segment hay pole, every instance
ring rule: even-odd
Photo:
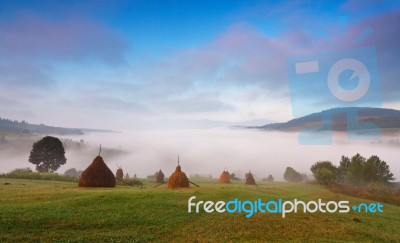
[[[200,186],[190,181],[188,182],[198,187],[200,187]]]
[[[99,157],[101,153],[101,143],[100,145],[99,152]]]
[[[166,183],[161,183],[157,185],[152,188],[155,188],[164,184]]]

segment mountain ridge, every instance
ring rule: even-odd
[[[328,126],[319,130],[326,130],[329,128],[335,131],[356,130],[370,129],[372,127],[367,124],[374,124],[382,129],[391,129],[400,130],[400,110],[384,108],[364,107],[337,107],[313,113],[281,123],[272,123],[256,127],[249,127],[252,128],[256,128],[264,130],[287,131],[296,131],[311,127],[321,126],[322,117],[326,117]],[[348,114],[353,114],[357,122],[349,126],[348,121]]]
[[[31,124],[23,120],[23,121],[14,120],[2,118],[0,116],[0,132],[8,132],[20,134],[29,134],[50,135],[48,134],[57,135],[83,135],[90,132],[115,132],[110,130],[93,129],[79,128],[68,128],[62,127],[50,126],[43,124]]]

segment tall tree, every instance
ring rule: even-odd
[[[57,170],[60,166],[66,163],[65,152],[64,148],[61,141],[57,138],[49,136],[47,136],[34,143],[29,158],[29,162],[36,165],[36,170],[39,172],[53,172]]]
[[[391,173],[388,165],[377,156],[372,156],[367,159],[359,154],[357,154],[350,158],[345,156],[342,156],[339,167],[337,169],[330,161],[316,162],[311,168],[315,178],[320,184],[328,185],[332,185],[335,181],[343,185],[361,186],[365,186],[371,183],[379,183],[388,184],[395,179],[393,173]]]
[[[346,184],[347,180],[348,173],[351,162],[350,158],[346,156],[342,156],[341,159],[337,172],[338,172],[338,182],[341,184]]]
[[[354,185],[359,186],[365,185],[364,176],[364,166],[366,159],[358,153],[352,157],[349,165],[348,168],[346,179],[347,183],[350,184]]]
[[[369,183],[370,182],[375,182],[388,183],[391,181],[395,180],[393,173],[391,173],[388,165],[377,156],[372,156],[365,162],[364,169],[364,180]]]

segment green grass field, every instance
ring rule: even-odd
[[[192,187],[188,189],[176,190],[167,189],[165,185],[152,189],[153,183],[146,182],[144,188],[121,186],[114,188],[78,188],[77,183],[12,179],[0,178],[0,242],[35,241],[89,241],[142,242],[146,241],[159,242],[192,242],[255,241],[335,241],[400,242],[400,207],[384,203],[384,213],[378,214],[351,212],[347,214],[300,213],[287,215],[283,220],[280,214],[270,214],[258,213],[247,219],[244,214],[216,213],[187,214],[187,200],[194,195],[200,200],[226,201],[236,198],[247,200],[260,198],[266,200],[281,198],[291,200],[295,198],[306,201],[320,198],[327,201],[349,200],[351,204],[369,201],[333,193],[317,185],[278,183],[264,183],[256,187],[242,185],[242,181],[229,185],[222,185],[215,182],[199,182],[201,187]],[[355,222],[353,218],[358,218],[362,222]]]

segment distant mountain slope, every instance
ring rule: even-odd
[[[263,119],[258,119],[240,122],[232,122],[213,120],[204,119],[194,120],[168,120],[164,119],[164,120],[153,121],[139,122],[132,123],[131,126],[138,129],[206,129],[222,127],[234,127],[241,126],[239,127],[257,126],[261,126],[264,124],[273,122],[274,121]]]
[[[335,108],[315,113],[283,123],[274,123],[252,128],[259,128],[265,130],[295,131],[310,127],[316,127],[321,126],[322,117],[331,117],[330,122],[334,131],[343,131],[351,129],[356,130],[368,129],[368,126],[363,126],[362,124],[370,123],[374,124],[382,129],[400,129],[400,110],[379,108],[359,107],[347,107],[345,108]],[[348,127],[347,120],[347,114],[356,114],[358,125],[353,127]],[[322,131],[327,128],[321,128]]]
[[[84,134],[81,130],[77,129],[66,128],[49,126],[42,124],[38,125],[32,124],[30,124],[24,121],[18,122],[20,121],[15,121],[8,119],[4,119],[0,118],[0,131],[5,132],[19,133],[28,134],[43,134],[66,135],[82,135]]]
[[[42,124],[38,125],[34,124],[30,124],[24,121],[19,121],[8,119],[0,118],[0,132],[18,133],[23,134],[33,134],[46,135],[50,134],[55,135],[82,135],[86,132],[114,132],[108,130],[88,129],[84,129],[68,128],[49,126]]]

